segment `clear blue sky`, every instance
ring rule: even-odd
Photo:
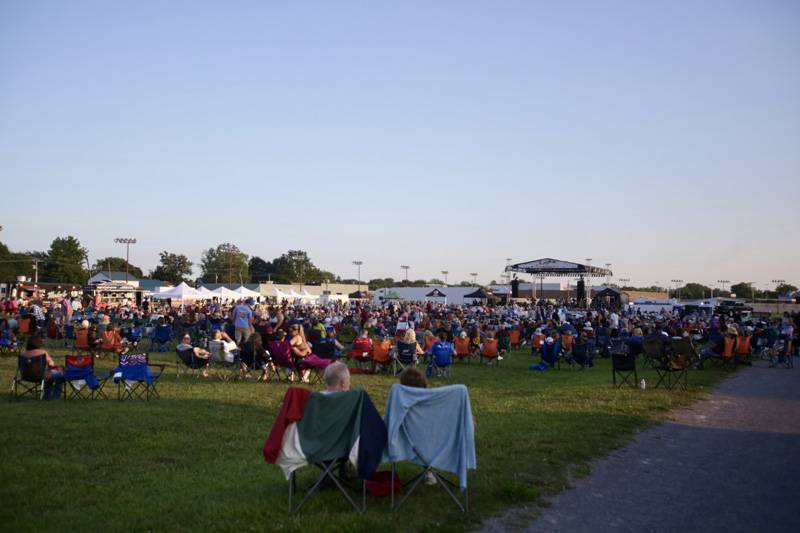
[[[136,236],[131,262],[151,269],[161,249],[184,253],[197,263],[202,250],[230,240],[248,254],[270,259],[291,248],[306,249],[318,266],[355,278],[354,258],[363,260],[362,278],[401,276],[400,264],[410,264],[412,278],[431,278],[448,269],[453,282],[479,271],[479,282],[498,278],[507,257],[520,261],[544,257],[611,263],[616,274],[643,285],[675,278],[708,282],[721,278],[766,282],[776,277],[800,283],[800,58],[800,1],[452,1],[352,2],[51,1],[0,1],[0,172],[5,198],[0,239],[16,250],[45,249],[56,235],[75,234],[90,250],[90,259],[125,252],[112,238]]]

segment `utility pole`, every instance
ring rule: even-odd
[[[128,283],[129,273],[129,248],[131,244],[136,244],[137,240],[134,238],[115,238],[113,242],[127,245],[126,246],[126,255],[125,278],[125,282]],[[109,278],[110,276],[110,270],[109,272]]]
[[[39,259],[33,259],[34,280],[34,285],[38,284],[38,270]]]

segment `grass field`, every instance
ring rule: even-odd
[[[672,409],[696,398],[724,376],[721,370],[707,369],[689,374],[689,392],[611,388],[610,361],[602,360],[590,371],[565,370],[536,373],[526,370],[533,359],[527,350],[518,350],[496,367],[456,364],[451,381],[468,385],[477,426],[476,440],[478,469],[469,474],[470,512],[459,513],[439,487],[420,487],[399,513],[391,514],[388,500],[368,497],[366,514],[356,514],[335,490],[313,497],[297,515],[287,515],[287,484],[276,466],[265,464],[260,453],[287,385],[246,382],[227,383],[174,376],[174,366],[168,368],[159,385],[161,399],[149,401],[39,402],[29,399],[17,402],[0,401],[0,449],[4,455],[0,465],[0,529],[19,531],[68,529],[116,531],[247,530],[462,530],[477,526],[481,519],[514,504],[538,501],[567,487],[569,477],[588,474],[590,460],[628,442],[636,432],[661,419]],[[393,377],[354,375],[353,386],[365,388],[382,413]],[[0,361],[0,382],[8,391],[17,358],[5,355]],[[317,470],[310,466],[299,471],[299,486],[312,482]],[[154,354],[150,359],[174,364],[173,354]],[[113,363],[105,358],[98,363],[98,370],[111,369]],[[50,350],[62,361],[63,350]],[[653,385],[654,372],[643,375]],[[433,387],[445,381],[433,380]]]

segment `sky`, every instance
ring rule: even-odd
[[[714,283],[719,279],[754,282],[762,289],[778,278],[800,285],[800,213],[800,2],[771,0],[535,1],[270,2],[266,1],[55,1],[1,0],[0,5],[0,180],[4,193],[0,239],[15,251],[47,249],[55,236],[74,235],[89,249],[90,260],[125,253],[114,237],[136,237],[131,263],[153,269],[162,250],[185,254],[197,264],[203,250],[227,241],[268,261],[290,249],[305,249],[316,265],[345,277],[357,277],[353,260],[363,260],[362,279],[403,276],[400,264],[410,265],[410,278],[467,280],[474,271],[482,284],[499,278],[508,258],[520,262],[544,257],[611,265],[615,275],[635,285],[668,284],[670,279]]]

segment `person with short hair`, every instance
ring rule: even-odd
[[[208,361],[210,358],[210,353],[209,351],[199,347],[194,347],[191,343],[191,337],[189,333],[185,333],[181,338],[181,342],[177,345],[176,350],[181,351],[192,349],[195,358],[206,360],[206,364],[202,371],[201,375],[206,378],[208,377]]]
[[[242,302],[235,306],[231,313],[234,324],[234,338],[236,343],[240,344],[249,338],[254,319],[254,315],[250,305],[254,301],[249,298],[246,302]]]
[[[348,367],[344,363],[336,361],[330,364],[325,368],[324,375],[324,379],[326,386],[325,392],[329,393],[334,392],[344,392],[350,390],[350,375]]]

